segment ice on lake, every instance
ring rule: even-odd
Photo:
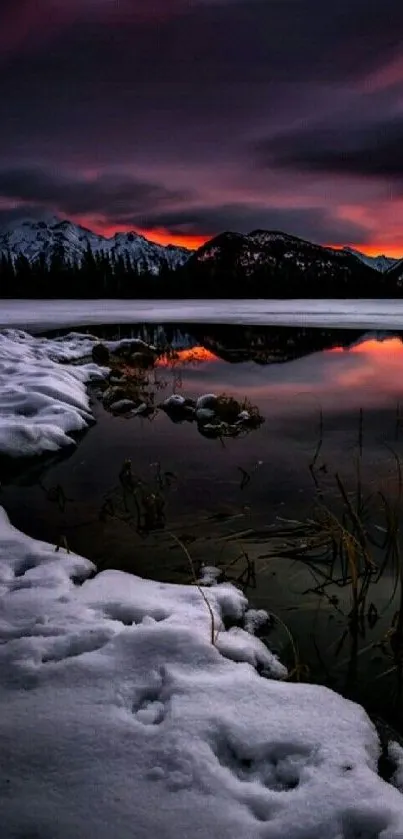
[[[62,327],[111,323],[160,322],[180,322],[296,325],[338,327],[357,327],[365,329],[392,329],[403,327],[403,300],[380,299],[370,300],[265,300],[258,300],[54,300],[2,300],[0,315],[0,328],[10,326],[31,330],[41,330]]]

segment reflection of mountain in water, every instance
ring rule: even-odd
[[[201,346],[218,357],[230,363],[252,362],[263,365],[288,362],[310,354],[337,347],[348,348],[369,338],[382,339],[394,336],[403,340],[403,333],[370,333],[355,329],[328,329],[311,327],[255,326],[205,324],[156,325],[148,324],[137,324],[131,326],[111,325],[96,327],[83,327],[80,331],[87,331],[105,340],[111,340],[127,337],[134,338],[139,337],[147,343],[153,344],[159,348],[170,348],[178,351]],[[60,335],[66,334],[67,330],[61,330],[54,334]]]
[[[339,346],[348,346],[360,340],[363,336],[362,332],[345,330],[328,330],[312,328],[278,327],[257,328],[251,327],[229,327],[222,326],[217,330],[211,327],[206,327],[201,331],[197,328],[193,332],[204,347],[226,361],[233,363],[252,361],[258,364],[265,365],[275,363],[285,363],[312,353]]]

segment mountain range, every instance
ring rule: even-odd
[[[55,218],[48,221],[23,220],[16,225],[0,229],[0,253],[8,253],[14,258],[20,255],[26,257],[31,264],[43,256],[49,261],[56,249],[62,249],[66,260],[73,262],[80,262],[88,248],[95,254],[103,253],[112,258],[129,254],[141,271],[158,274],[164,264],[171,270],[175,270],[185,263],[191,254],[189,249],[169,245],[165,247],[155,243],[136,233],[118,233],[108,238],[67,220],[60,220]]]
[[[219,284],[222,291],[222,296],[231,296],[230,291],[232,287],[248,286],[250,297],[349,297],[394,296],[403,285],[403,260],[391,261],[390,267],[385,265],[384,258],[374,259],[348,248],[336,249],[325,247],[279,231],[254,230],[248,235],[228,232],[221,234],[205,244],[192,254],[182,270],[192,278],[192,282],[210,292]]]
[[[134,232],[116,234],[108,238],[67,220],[52,218],[47,221],[27,220],[0,230],[0,254],[6,254],[15,264],[18,257],[24,257],[27,264],[34,266],[40,259],[49,266],[55,253],[69,264],[81,265],[88,250],[95,255],[102,255],[112,262],[129,257],[139,275],[155,277],[153,294],[163,296],[189,296],[189,288],[193,297],[332,297],[347,297],[394,296],[403,292],[403,260],[397,260],[384,256],[371,257],[348,247],[336,249],[319,245],[279,231],[255,230],[248,234],[225,232],[211,239],[195,251],[171,245],[165,246],[154,243]],[[133,298],[138,294],[133,287]]]

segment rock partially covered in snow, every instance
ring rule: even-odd
[[[197,411],[201,410],[208,409],[214,412],[216,411],[218,402],[218,397],[214,394],[206,394],[199,397],[196,402],[196,409]]]
[[[251,417],[250,418],[250,413],[247,411],[245,410],[240,412],[237,418],[237,421],[242,423],[245,422],[249,422]]]
[[[195,418],[195,401],[190,398],[184,397],[178,394],[173,394],[165,400],[159,407],[175,422],[191,421]]]
[[[132,416],[145,416],[149,415],[154,412],[154,408],[152,406],[148,405],[144,402],[141,402],[135,409],[131,411]]]
[[[218,579],[221,575],[221,570],[215,566],[203,565],[200,571],[199,580],[199,584],[207,586],[212,586],[216,584]]]
[[[115,384],[109,386],[103,393],[102,399],[104,406],[110,408],[113,404],[126,398],[126,390],[124,385],[119,384],[115,385]]]
[[[120,414],[127,413],[133,411],[136,407],[136,403],[129,399],[123,399],[118,401],[111,404],[110,407],[110,411],[113,413]]]
[[[181,395],[177,394],[173,394],[164,400],[161,407],[165,410],[169,412],[171,410],[181,410],[185,407],[186,403],[186,399]]]
[[[271,625],[273,621],[267,611],[262,609],[258,610],[250,609],[246,612],[244,624],[246,631],[253,635],[254,635],[263,629]]]

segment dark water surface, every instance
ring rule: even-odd
[[[398,493],[397,458],[403,452],[399,405],[403,402],[403,333],[379,334],[347,330],[203,325],[90,328],[104,338],[138,336],[168,350],[147,373],[147,387],[157,403],[176,392],[194,398],[206,393],[225,394],[256,407],[265,420],[261,426],[235,438],[207,439],[193,422],[175,422],[161,410],[152,419],[114,417],[105,410],[96,394],[92,396],[96,424],[86,433],[75,450],[49,460],[18,465],[18,473],[10,475],[3,463],[1,502],[17,527],[37,538],[57,543],[64,536],[71,550],[89,557],[100,567],[121,568],[147,577],[176,582],[190,577],[189,561],[174,536],[186,545],[196,562],[229,566],[228,576],[238,578],[247,567],[245,555],[255,562],[256,582],[247,592],[254,605],[271,610],[287,628],[277,623],[271,641],[294,667],[295,659],[288,632],[297,644],[299,675],[333,686],[400,725],[400,711],[392,700],[398,687],[389,630],[400,601],[394,592],[395,571],[391,560],[377,583],[371,585],[360,632],[351,626],[352,586],[331,585],[321,595],[313,590],[321,580],[316,571],[300,559],[281,554],[278,540],[274,549],[269,528],[285,527],[284,520],[306,521],[322,492],[326,505],[339,515],[344,507],[335,473],[354,501],[356,491],[369,496],[374,525],[383,536],[382,492],[395,505]],[[108,499],[121,511],[119,472],[126,458],[131,458],[133,474],[152,492],[160,493],[164,501],[165,529],[149,533],[138,533],[133,522],[100,513]],[[374,561],[381,565],[386,552],[371,545]]]

